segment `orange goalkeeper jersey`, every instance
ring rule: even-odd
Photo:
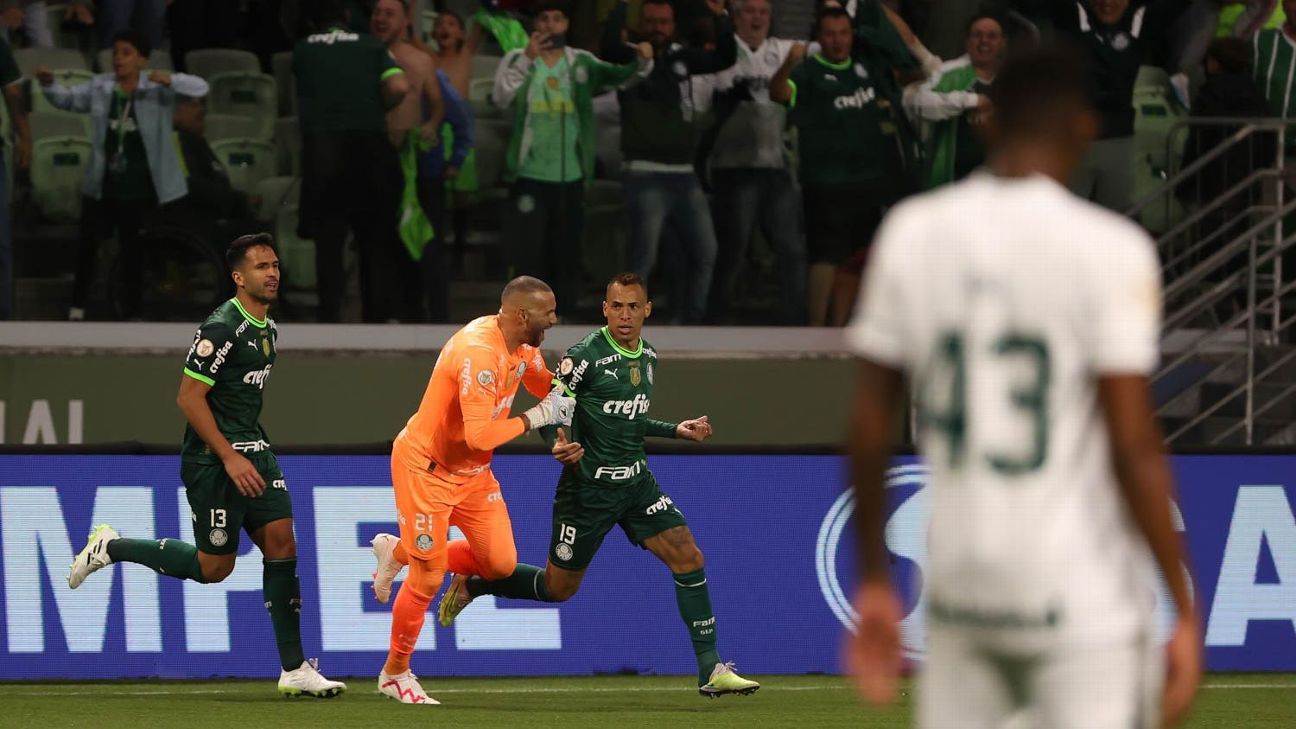
[[[419,455],[457,476],[469,477],[487,470],[495,448],[522,434],[526,428],[522,419],[509,417],[519,383],[538,398],[547,395],[553,378],[538,348],[523,344],[515,352],[508,352],[496,315],[477,318],[452,336],[440,353],[418,410],[407,423],[403,436]]]

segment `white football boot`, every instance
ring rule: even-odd
[[[392,534],[380,533],[371,540],[372,551],[377,561],[377,568],[373,575],[373,588],[377,601],[385,605],[390,599],[392,586],[395,579],[405,566],[396,560],[393,555],[394,550],[400,539]]]
[[[380,694],[406,704],[429,705],[439,705],[440,702],[427,695],[421,686],[417,678],[412,672],[408,670],[402,674],[392,675],[381,672],[378,678],[378,690]]]
[[[330,680],[319,673],[317,659],[306,660],[296,669],[290,671],[282,669],[278,684],[278,692],[287,697],[309,696],[317,698],[333,698],[346,690],[346,683]]]
[[[92,573],[113,563],[107,551],[107,545],[110,541],[120,538],[118,532],[108,525],[99,525],[94,527],[88,538],[86,546],[78,553],[70,567],[67,581],[70,588],[75,590]]]

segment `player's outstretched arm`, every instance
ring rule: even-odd
[[[1162,433],[1155,420],[1147,378],[1141,375],[1101,376],[1098,385],[1098,397],[1109,435],[1114,469],[1122,495],[1140,532],[1147,542],[1175,602],[1178,615],[1175,627],[1167,647],[1167,675],[1163,693],[1162,716],[1166,726],[1176,725],[1185,717],[1198,687],[1202,666],[1202,646],[1199,619],[1187,584],[1185,554],[1182,542],[1172,525],[1169,506],[1173,493],[1172,475],[1164,450]]]
[[[858,633],[848,647],[847,664],[862,698],[875,705],[889,704],[895,698],[902,664],[899,625],[902,615],[900,602],[891,582],[884,537],[885,511],[884,477],[892,446],[893,423],[903,388],[902,374],[896,370],[865,360],[860,365],[849,447],[851,453],[852,475],[856,500],[855,509],[862,573],[855,604],[859,619]]]
[[[264,480],[253,464],[245,457],[234,449],[221,432],[205,398],[212,386],[187,374],[182,376],[177,399],[177,405],[190,425],[199,436],[221,460],[229,477],[244,496],[255,498],[266,489]]]
[[[708,420],[708,416],[704,415],[698,418],[682,421],[676,426],[674,435],[677,438],[689,440],[697,442],[702,442],[709,438],[713,433],[713,429]]]

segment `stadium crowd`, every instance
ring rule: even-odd
[[[977,128],[993,109],[987,94],[1007,53],[1047,37],[1065,37],[1087,54],[1102,129],[1072,187],[1076,193],[1122,213],[1135,201],[1135,95],[1143,65],[1161,66],[1167,97],[1201,115],[1289,115],[1296,64],[1296,1],[1223,3],[1213,0],[904,0],[500,0],[483,4],[450,0],[74,0],[66,5],[12,0],[0,4],[0,80],[5,92],[6,164],[18,176],[0,177],[6,199],[33,203],[21,218],[80,222],[68,318],[85,318],[93,303],[100,243],[115,233],[119,263],[107,274],[122,294],[110,316],[138,319],[150,263],[140,240],[162,223],[221,247],[237,234],[270,230],[283,247],[287,290],[317,292],[316,320],[347,318],[348,240],[354,240],[362,321],[449,321],[451,282],[475,275],[492,280],[528,273],[553,283],[564,319],[582,320],[583,304],[609,272],[624,269],[654,280],[659,305],[673,323],[720,324],[743,321],[743,303],[757,300],[761,324],[840,325],[849,317],[874,230],[899,198],[963,178],[984,161]],[[0,218],[0,319],[13,317],[15,264],[27,251],[13,242],[9,204]],[[795,18],[805,30],[774,36],[775,21]],[[1190,157],[1222,136],[1190,139]],[[470,274],[464,257],[480,254],[484,263]]]

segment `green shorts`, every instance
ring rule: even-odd
[[[564,473],[558,484],[553,510],[549,560],[557,567],[577,571],[587,568],[613,525],[619,525],[631,543],[641,547],[645,540],[674,527],[687,525],[685,519],[668,495],[662,492],[651,473],[631,484],[612,487],[571,477]]]
[[[266,483],[266,489],[255,499],[241,494],[226,473],[222,463],[181,462],[181,476],[192,513],[195,543],[200,552],[219,555],[237,553],[240,529],[250,533],[273,521],[292,517],[291,501],[283,474],[273,453],[266,451],[247,455]]]

